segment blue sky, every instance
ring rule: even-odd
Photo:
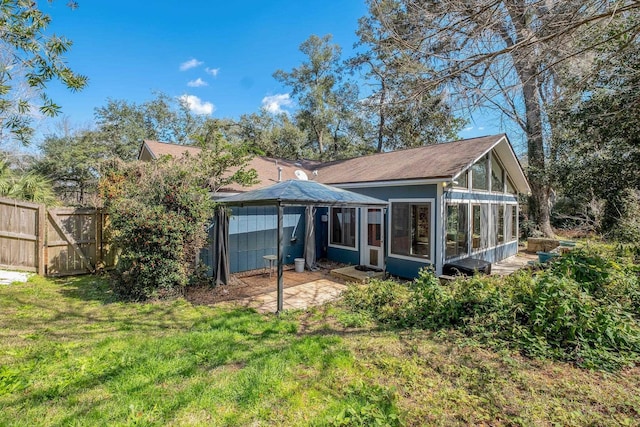
[[[295,105],[286,105],[288,90],[271,77],[277,69],[290,70],[305,59],[298,49],[300,44],[312,34],[321,36],[330,33],[343,50],[343,58],[349,56],[356,41],[357,20],[367,12],[364,1],[344,0],[302,1],[298,0],[244,1],[169,1],[153,2],[112,0],[108,1],[79,0],[79,9],[69,10],[63,0],[57,0],[52,3],[40,2],[40,7],[52,16],[50,30],[73,40],[74,45],[65,58],[72,69],[89,77],[89,86],[80,92],[72,93],[55,84],[50,85],[49,94],[63,109],[63,114],[75,127],[86,127],[92,123],[94,108],[105,105],[108,98],[142,102],[153,98],[153,90],[173,96],[186,96],[194,111],[214,117],[236,118],[245,113],[257,112],[260,107],[291,109]],[[468,137],[501,132],[496,122],[483,119],[486,124],[477,119],[459,134]],[[41,124],[39,131],[44,134],[52,127],[52,121]]]

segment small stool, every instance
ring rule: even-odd
[[[267,267],[267,263],[268,261],[269,274],[269,278],[271,278],[274,262],[278,260],[276,255],[265,255],[263,256],[264,262],[264,269],[268,268]]]

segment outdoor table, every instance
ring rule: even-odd
[[[268,263],[269,273],[269,278],[271,278],[271,276],[273,269],[274,264],[277,260],[277,256],[275,255],[265,255],[263,256],[264,262],[264,266],[265,270],[267,267],[267,263]]]

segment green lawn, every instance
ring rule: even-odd
[[[530,360],[511,353],[494,353],[449,332],[435,334],[422,331],[385,331],[366,324],[340,308],[331,306],[306,312],[289,313],[279,318],[247,311],[194,306],[183,300],[145,304],[112,302],[104,279],[88,277],[55,281],[36,278],[27,283],[0,287],[0,425],[372,425],[376,420],[394,425],[397,416],[403,425],[523,424],[600,425],[637,424],[640,417],[640,369],[636,368],[612,374],[582,370],[566,364]]]

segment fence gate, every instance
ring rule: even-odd
[[[98,214],[95,209],[56,208],[48,210],[47,223],[46,260],[47,259],[45,275],[71,275],[95,271],[98,251],[97,244],[101,239],[98,235],[97,218]]]
[[[34,271],[41,275],[54,276],[72,275],[93,272],[97,269],[109,268],[115,266],[115,254],[109,243],[108,216],[98,209],[88,208],[54,208],[48,209],[43,205],[22,202],[0,198],[0,268]]]

